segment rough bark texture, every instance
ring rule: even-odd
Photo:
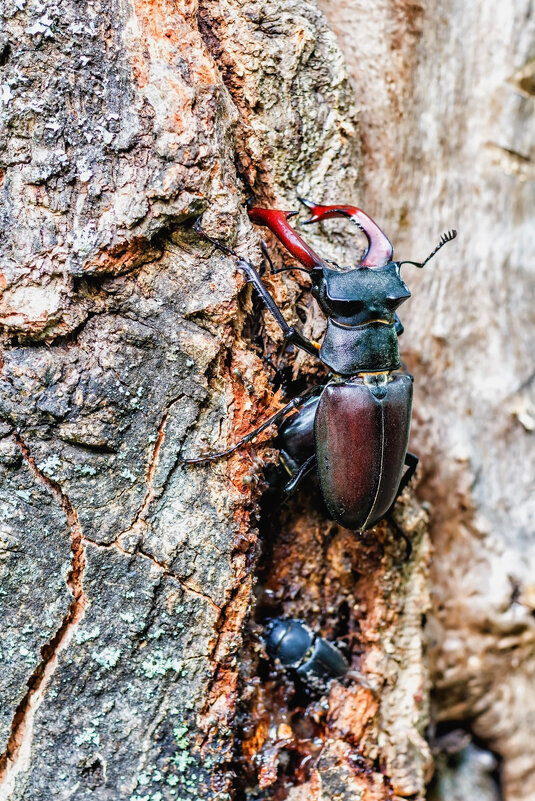
[[[234,262],[200,241],[190,224],[201,213],[205,228],[260,264],[259,240],[246,218],[245,199],[292,209],[296,195],[357,202],[379,220],[407,258],[425,256],[442,226],[458,225],[463,243],[424,275],[409,277],[415,296],[407,308],[403,353],[417,381],[415,446],[423,458],[421,496],[432,501],[434,614],[427,638],[433,657],[435,720],[463,720],[502,757],[507,798],[535,798],[533,754],[523,746],[533,732],[535,651],[529,517],[530,348],[528,276],[533,173],[526,122],[533,113],[533,11],[518,2],[513,16],[496,3],[450,8],[388,2],[321,3],[350,64],[351,85],[339,46],[317,5],[303,0],[89,3],[5,0],[0,57],[3,134],[0,412],[2,623],[1,799],[259,799],[423,799],[433,766],[426,737],[429,691],[422,617],[429,607],[427,515],[408,491],[395,512],[413,551],[384,523],[362,538],[330,524],[311,489],[277,512],[262,475],[277,453],[260,444],[212,466],[183,468],[182,457],[233,442],[283,403],[261,354],[281,362],[290,390],[322,374],[309,356],[282,352],[280,334],[252,301]],[[297,615],[345,649],[355,672],[313,698],[268,664],[259,637],[267,615]],[[324,323],[306,291],[307,279],[286,273],[266,280],[290,321],[317,339]],[[344,228],[306,232],[309,241],[327,257],[354,262],[356,242]],[[495,788],[478,750],[461,739],[465,764],[481,765],[481,787]],[[464,780],[444,760],[433,793]]]

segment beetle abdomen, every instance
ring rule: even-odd
[[[370,527],[386,513],[394,501],[402,475],[408,442],[412,399],[412,379],[405,375],[394,375],[382,384],[370,384],[359,378],[347,383],[333,384],[326,387],[321,397],[315,420],[315,435],[318,475],[323,496],[331,517],[346,528],[362,530]]]

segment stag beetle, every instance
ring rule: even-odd
[[[345,657],[340,650],[324,638],[316,634],[304,623],[297,619],[276,618],[268,622],[265,628],[263,638],[268,655],[273,659],[277,659],[284,669],[295,671],[297,675],[305,684],[321,690],[330,679],[343,677],[349,670],[349,665]]]
[[[281,461],[292,477],[285,490],[293,491],[305,475],[316,469],[323,498],[332,519],[348,529],[363,531],[390,514],[396,499],[414,474],[419,459],[407,451],[412,401],[412,377],[397,371],[401,366],[397,339],[404,330],[395,312],[411,295],[400,274],[401,265],[409,263],[422,268],[457,232],[453,230],[443,235],[437,247],[423,262],[393,261],[393,246],[379,226],[360,208],[344,205],[326,206],[298,198],[312,212],[308,224],[334,217],[346,217],[362,230],[369,244],[355,268],[336,269],[313,251],[287,222],[296,213],[262,208],[249,208],[249,217],[255,224],[268,227],[302,265],[282,269],[298,269],[310,274],[312,293],[327,318],[327,327],[321,345],[311,342],[287,323],[254,266],[225,245],[207,235],[197,221],[196,232],[223,252],[238,258],[238,268],[243,271],[282,330],[285,340],[317,358],[332,371],[328,382],[310,389],[290,402],[264,423],[234,445],[219,453],[186,460],[187,465],[225,457],[269,427],[277,424]]]

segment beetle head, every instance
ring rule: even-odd
[[[293,619],[276,618],[268,623],[265,629],[264,639],[267,651],[271,658],[278,658],[284,667],[297,667],[301,662],[313,644],[314,636],[312,632],[306,624],[299,620]]]

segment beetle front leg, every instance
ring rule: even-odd
[[[396,496],[392,505],[384,517],[396,531],[399,537],[404,540],[406,548],[406,554],[405,558],[408,560],[412,552],[412,544],[407,536],[394,519],[392,514],[397,500],[409,483],[416,470],[419,460],[417,456],[411,452],[407,452],[404,463],[407,469],[401,479]]]
[[[405,457],[404,464],[407,468],[400,481],[394,500],[385,515],[387,519],[391,520],[391,516],[397,500],[408,485],[415,472],[420,459],[414,454],[407,451]]]
[[[314,343],[307,339],[298,331],[288,324],[274,299],[263,283],[260,276],[253,264],[246,260],[233,250],[208,235],[202,228],[198,219],[194,226],[195,231],[204,239],[212,244],[224,253],[236,257],[238,261],[238,268],[244,272],[249,283],[253,284],[260,298],[275,320],[282,331],[285,342],[295,345],[318,359],[318,348]]]

